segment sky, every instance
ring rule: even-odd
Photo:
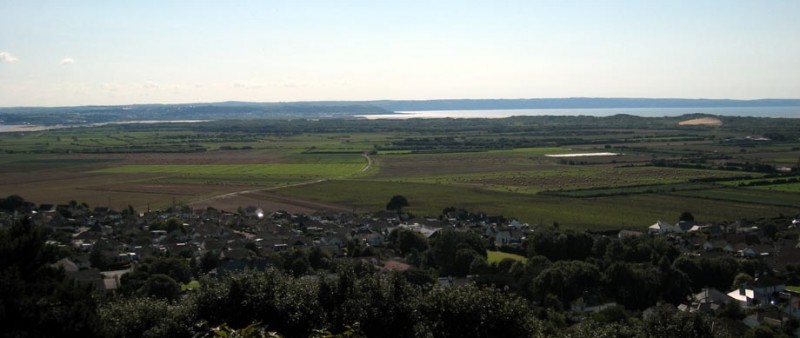
[[[311,1],[80,1],[0,0],[0,106],[47,106],[238,101],[271,102],[279,101],[472,98],[636,97],[669,98],[800,98],[800,0],[656,1],[414,1]]]

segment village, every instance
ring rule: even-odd
[[[386,211],[357,215],[345,213],[320,212],[310,215],[264,210],[251,206],[230,212],[210,208],[193,210],[187,207],[177,207],[162,211],[137,212],[131,208],[119,211],[104,207],[89,208],[74,202],[66,205],[26,204],[12,213],[0,214],[0,228],[9,226],[17,220],[28,216],[32,224],[53,230],[48,244],[61,248],[70,254],[52,265],[65,271],[67,276],[80,282],[92,284],[100,297],[107,297],[123,287],[124,276],[148,259],[170,257],[189,261],[194,271],[190,282],[182,285],[182,291],[197,286],[199,277],[204,275],[221,277],[244,269],[262,269],[275,263],[282,253],[314,250],[327,260],[354,260],[373,267],[376,272],[407,271],[417,265],[387,245],[391,233],[399,229],[411,230],[428,239],[435,239],[444,229],[481,235],[489,249],[524,254],[529,236],[552,226],[522,223],[516,220],[448,208],[438,217],[414,217],[407,213]],[[752,261],[769,268],[764,273],[743,279],[736,289],[704,288],[676,307],[681,311],[700,312],[715,316],[734,305],[741,309],[744,318],[728,326],[741,326],[741,331],[764,324],[779,327],[788,322],[800,320],[800,287],[796,287],[800,270],[800,244],[798,240],[798,220],[784,217],[762,227],[740,220],[717,224],[700,224],[682,214],[682,219],[674,224],[660,220],[639,230],[604,231],[589,234],[595,238],[604,237],[621,240],[649,236],[666,238],[684,257],[731,257]],[[569,304],[568,310],[576,318],[598,312],[616,305],[612,298],[581,297]],[[471,283],[479,276],[472,273],[465,276],[437,276],[439,285],[445,287]],[[315,266],[301,266],[295,273],[299,275],[313,275]]]

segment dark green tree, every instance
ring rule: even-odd
[[[486,258],[486,250],[485,241],[480,235],[470,232],[462,232],[450,230],[439,231],[439,235],[432,240],[429,252],[433,259],[433,261],[439,269],[441,275],[448,275],[463,276],[469,271],[469,267],[475,255]],[[461,255],[457,254],[461,251]]]
[[[683,211],[679,217],[679,221],[682,221],[693,222],[695,219],[693,215],[693,214],[688,211]]]
[[[537,299],[544,299],[547,294],[553,294],[557,296],[562,303],[567,304],[576,299],[585,293],[591,293],[597,290],[600,284],[601,274],[594,265],[580,261],[557,261],[539,274],[533,281],[533,292]]]
[[[169,300],[177,300],[180,296],[180,287],[178,283],[168,275],[162,274],[152,274],[145,282],[141,289],[139,290],[140,294],[151,297]]]
[[[463,248],[456,251],[454,262],[452,268],[452,274],[456,276],[465,276],[470,273],[470,268],[473,262],[478,258],[482,258],[473,250],[469,248]],[[485,258],[483,264],[486,265]]]
[[[330,256],[326,253],[322,251],[320,247],[315,245],[309,251],[308,256],[308,260],[312,268],[317,269],[328,269],[330,262]]]
[[[55,247],[46,244],[47,234],[44,229],[32,225],[28,219],[24,219],[0,230],[0,320],[3,324],[3,335],[9,337],[51,337],[64,336],[89,337],[94,335],[96,312],[95,299],[92,295],[92,286],[78,283],[67,278],[62,270],[49,267],[56,260]]]
[[[386,206],[386,210],[395,211],[399,214],[402,213],[402,208],[410,206],[407,200],[404,196],[398,195],[394,195],[387,204]]]
[[[536,231],[528,241],[528,256],[531,257],[539,255],[544,256],[552,261],[565,260],[582,260],[592,255],[594,240],[590,234],[571,231],[562,232],[553,230]]]
[[[753,281],[753,277],[746,273],[741,273],[737,274],[731,286],[731,289],[735,290],[746,284],[750,283]]]
[[[699,312],[689,312],[679,311],[673,307],[667,306],[658,306],[652,311],[643,316],[642,322],[639,326],[639,330],[640,336],[658,338],[663,337],[665,338],[670,337],[694,338],[727,336],[725,332],[721,330],[714,330],[714,326],[711,318]]]
[[[196,335],[192,330],[196,324],[196,318],[191,305],[172,302],[167,300],[148,297],[125,298],[118,298],[102,305],[98,310],[98,326],[99,336],[106,337],[192,337]]]
[[[779,330],[768,325],[761,325],[756,327],[751,328],[745,333],[744,338],[786,338],[791,337],[784,333]]]
[[[26,202],[23,198],[18,195],[11,195],[5,198],[0,198],[0,210],[4,210],[9,212],[13,212],[13,211],[26,205],[30,205],[30,202]]]
[[[659,273],[654,267],[641,264],[622,262],[617,262],[607,268],[604,275],[604,283],[607,289],[606,294],[610,295],[620,304],[631,310],[642,310],[655,304],[658,299],[659,285]]]
[[[420,323],[424,331],[430,332],[429,336],[442,337],[532,337],[541,336],[542,327],[538,320],[534,317],[533,312],[524,300],[492,288],[480,288],[473,286],[466,286],[455,288],[435,288],[425,296],[419,307],[422,319]]]
[[[92,250],[90,254],[89,260],[92,267],[99,270],[103,271],[107,269],[110,263],[108,258],[105,256],[103,248],[98,244]]]
[[[304,257],[297,257],[290,262],[289,270],[293,276],[297,277],[302,276],[306,274],[310,267],[308,260]]]
[[[399,251],[400,254],[405,255],[415,249],[419,252],[422,252],[428,249],[429,245],[428,240],[420,233],[408,229],[400,228],[391,232],[388,239],[395,249]]]
[[[208,272],[218,267],[220,263],[219,253],[215,251],[208,251],[201,257],[199,266],[202,272]]]
[[[192,272],[187,260],[180,258],[165,258],[156,260],[150,264],[149,271],[152,274],[164,274],[181,283],[188,283],[192,278]]]

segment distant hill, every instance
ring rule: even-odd
[[[733,107],[763,107],[800,106],[800,99],[723,100],[713,99],[663,99],[641,98],[541,98],[537,99],[467,99],[411,100],[345,101],[279,102],[260,103],[250,102],[193,103],[189,104],[145,104],[106,106],[46,107],[18,107],[0,108],[0,124],[26,124],[47,125],[64,124],[69,125],[126,121],[209,120],[235,119],[282,118],[323,118],[346,117],[374,114],[390,114],[397,111],[512,109],[656,108]]]
[[[0,108],[0,124],[34,124],[39,125],[103,123],[109,122],[132,121],[207,120],[275,118],[308,118],[349,117],[368,114],[389,114],[393,112],[374,105],[357,102],[298,102],[276,103],[223,102],[219,103],[171,104],[146,104],[115,106],[39,107],[24,107]]]

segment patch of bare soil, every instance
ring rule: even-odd
[[[198,196],[213,193],[218,193],[221,191],[238,191],[247,187],[244,186],[211,185],[189,184],[160,184],[145,182],[126,182],[126,183],[87,187],[82,187],[77,189],[84,190],[91,190],[103,192],[137,193],[150,194],[188,196]]]
[[[229,194],[223,197],[219,197],[196,202],[189,204],[193,208],[201,208],[212,207],[218,209],[230,211],[235,211],[240,207],[251,206],[255,206],[268,211],[282,210],[294,213],[303,213],[310,214],[319,211],[349,212],[353,210],[344,206],[332,204],[322,203],[278,195],[268,191],[253,191],[234,194]]]
[[[694,126],[698,125],[715,126],[720,126],[722,125],[722,121],[717,118],[699,118],[695,119],[692,119],[679,122],[678,125],[685,126]]]

